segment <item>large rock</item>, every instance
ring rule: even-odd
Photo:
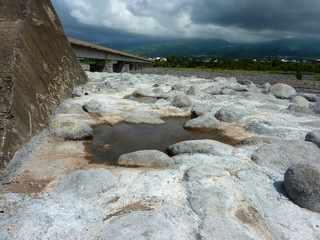
[[[215,115],[216,118],[221,121],[228,122],[234,122],[239,120],[249,114],[249,112],[245,107],[238,105],[229,105],[231,106],[226,106],[221,108]]]
[[[272,85],[270,89],[271,93],[275,96],[282,99],[288,99],[293,96],[297,94],[295,89],[292,87],[288,85],[280,83],[278,83],[273,85]]]
[[[75,84],[86,82],[86,76],[78,63],[72,50],[65,36],[59,20],[49,0],[32,0],[28,1],[20,0],[2,0],[0,3],[0,39],[1,43],[0,48],[0,139],[4,139],[0,145],[0,166],[10,160],[13,155],[18,148],[41,130],[48,122],[49,117],[62,98],[70,94]]]
[[[136,89],[138,90],[134,91],[132,95],[136,97],[146,97],[161,98],[165,98],[169,97],[167,95],[161,88],[157,87],[158,88],[149,88],[151,89],[144,88]]]
[[[293,97],[291,101],[292,103],[293,104],[297,106],[305,108],[309,108],[310,104],[310,103],[307,99],[302,96],[297,96]]]
[[[314,113],[319,114],[320,114],[320,100],[316,100],[318,101],[313,105],[312,110],[313,108]]]
[[[181,108],[188,107],[190,107],[192,105],[192,101],[191,100],[187,95],[181,94],[180,95],[176,95],[173,100],[172,102],[173,106]]]
[[[310,108],[310,102],[305,98],[301,96],[296,96],[291,99],[291,103],[288,108],[288,110],[297,112],[306,113],[312,113],[312,110]]]
[[[175,144],[168,147],[168,151],[170,155],[189,154],[194,154],[199,153],[204,154],[208,154],[220,156],[231,155],[234,149],[232,146],[217,141],[211,140],[192,140],[190,141],[186,141]]]
[[[252,159],[258,164],[265,167],[270,168],[278,172],[284,173],[291,165],[296,164],[302,163],[311,164],[315,164],[320,163],[319,157],[320,155],[320,150],[315,144],[303,141],[276,141],[270,144],[266,144],[257,149],[252,155]]]
[[[170,157],[164,153],[157,150],[140,150],[142,151],[138,151],[126,154],[121,155],[118,160],[118,164],[121,166],[132,167],[139,167],[158,168],[165,168],[170,167],[173,162],[172,161]]]
[[[102,113],[104,108],[101,102],[91,99],[88,103],[87,101],[83,106],[83,110],[89,113]]]
[[[308,133],[305,138],[306,141],[311,142],[315,144],[319,147],[320,147],[320,130],[316,130],[312,132],[310,132]]]
[[[320,213],[320,170],[319,166],[315,166],[304,164],[299,164],[292,166],[286,171],[284,179],[284,186],[287,193],[289,197],[293,202],[302,207],[310,210],[315,211]]]
[[[271,88],[271,84],[268,82],[264,84],[263,84],[262,88],[262,92],[265,93],[269,93]]]
[[[189,129],[212,130],[220,128],[221,124],[221,122],[215,118],[215,116],[211,114],[205,114],[203,115],[198,117],[190,120],[185,123],[184,127],[187,129]]]

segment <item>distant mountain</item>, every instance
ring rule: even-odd
[[[187,40],[166,40],[160,43],[155,43],[147,44],[137,47],[133,46],[123,50],[125,50],[130,52],[147,56],[155,57],[160,56],[168,56],[172,55],[181,56],[200,56],[209,55],[220,51],[226,48],[230,45],[227,41],[221,40]]]
[[[122,49],[136,54],[153,57],[174,55],[179,56],[213,56],[235,58],[259,58],[277,56],[286,56],[294,58],[320,58],[320,39],[287,39],[274,41],[255,43],[231,43],[221,40],[207,40],[192,39],[188,40],[173,40],[171,41],[167,40],[160,43],[150,43],[139,46],[135,45]]]

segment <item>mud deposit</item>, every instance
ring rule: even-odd
[[[117,164],[117,160],[121,154],[129,153],[134,151],[143,150],[155,149],[166,152],[167,147],[178,142],[190,140],[210,139],[229,144],[233,144],[232,140],[229,139],[217,131],[203,131],[187,130],[183,128],[184,123],[190,119],[186,118],[168,118],[170,119],[165,119],[166,123],[158,125],[144,124],[120,123],[112,127],[108,125],[101,125],[95,128],[93,141],[89,150],[93,156],[93,161],[97,163]]]

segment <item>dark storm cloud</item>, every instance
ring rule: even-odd
[[[139,42],[150,41],[161,38],[218,38],[233,41],[259,41],[295,37],[302,38],[307,37],[320,38],[320,0],[160,0],[58,0],[52,0],[60,16],[68,34],[97,42],[107,43],[133,41]],[[104,39],[106,35],[109,39]]]
[[[192,9],[192,19],[194,23],[203,24],[214,24],[226,27],[233,26],[253,31],[261,31],[265,30],[272,31],[280,31],[296,33],[309,33],[319,35],[320,33],[320,0],[260,0],[202,0],[194,3]]]

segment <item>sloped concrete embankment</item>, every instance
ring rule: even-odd
[[[75,85],[86,82],[86,77],[80,66],[77,62],[73,52],[65,36],[59,20],[49,0],[1,0],[0,5],[0,119],[0,167],[4,165],[13,155],[16,150],[44,127],[46,126],[49,116],[62,99],[66,96]]]

